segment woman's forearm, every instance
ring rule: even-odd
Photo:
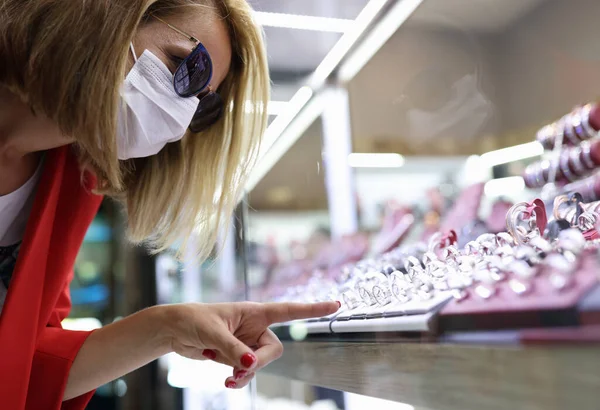
[[[231,367],[233,375],[225,380],[225,386],[231,388],[241,388],[249,383],[254,373],[282,355],[283,345],[269,328],[270,324],[315,317],[323,317],[338,311],[340,302],[324,302],[312,304],[284,303],[263,304],[247,302],[240,303],[210,304],[193,303],[152,307],[96,331],[89,336],[79,352],[72,366],[64,396],[65,400],[79,396],[128,373],[172,351],[194,360],[207,358]]]
[[[169,334],[165,330],[169,321],[168,317],[169,307],[162,307],[149,308],[97,330],[90,335],[80,350],[71,368],[63,400],[68,400],[86,393],[122,376],[170,352],[171,348]]]

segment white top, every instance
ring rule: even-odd
[[[35,197],[35,191],[42,173],[42,161],[34,174],[27,182],[14,192],[0,197],[0,312],[1,312],[7,293],[7,287],[11,278],[15,265],[20,246]]]

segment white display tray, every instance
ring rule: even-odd
[[[435,311],[426,314],[401,316],[359,320],[337,321],[331,322],[331,328],[334,333],[360,333],[383,332],[397,331],[406,332],[425,332],[430,331],[430,324],[431,318],[435,315]]]

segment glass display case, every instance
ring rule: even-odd
[[[393,401],[398,409],[595,408],[599,374],[600,316],[600,235],[597,230],[600,194],[597,172],[600,161],[600,131],[598,41],[600,30],[593,20],[600,11],[600,2],[588,0],[476,0],[387,1],[358,35],[343,34],[349,45],[321,84],[310,77],[311,97],[298,106],[292,121],[280,129],[249,182],[245,226],[246,249],[245,266],[252,301],[300,301],[339,300],[343,307],[333,316],[284,324],[273,328],[285,342],[285,356],[265,370],[268,374],[313,385]],[[347,397],[345,409],[357,401]]]
[[[160,396],[166,408],[227,410],[272,409],[352,410],[369,408],[406,410],[525,409],[596,409],[600,372],[600,234],[597,227],[600,213],[600,109],[596,103],[600,89],[599,28],[594,19],[600,12],[598,0],[251,0],[265,29],[273,87],[269,123],[260,154],[228,233],[223,231],[210,259],[199,266],[191,254],[178,263],[170,251],[151,257],[137,248],[121,254],[113,217],[101,213],[91,228],[77,263],[73,289],[73,319],[92,318],[100,325],[155,303],[258,301],[340,301],[342,307],[335,315],[273,326],[285,345],[285,355],[262,371],[251,386],[239,391],[225,390],[222,383],[232,370],[219,364],[190,361],[171,354],[139,376],[144,380],[112,385],[98,391],[113,395],[127,387],[139,401],[122,408],[141,408]],[[125,295],[111,290],[124,283]]]

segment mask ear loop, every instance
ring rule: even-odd
[[[130,42],[130,49],[132,53],[134,60],[134,62],[137,62],[137,56],[132,42]]]

